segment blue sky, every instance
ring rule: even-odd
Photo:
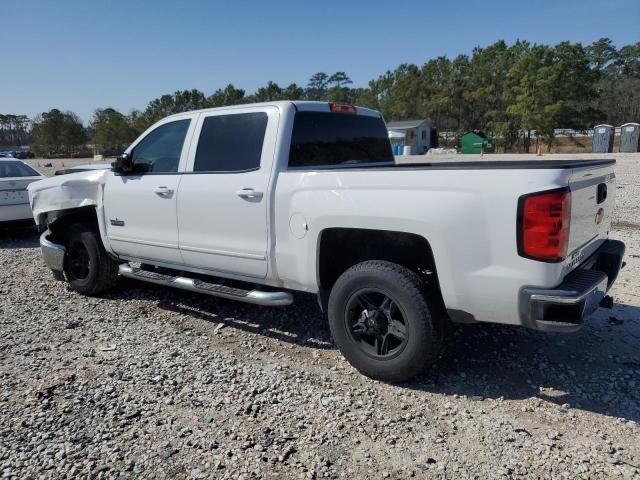
[[[304,86],[312,73],[346,71],[356,86],[365,86],[369,80],[404,62],[421,64],[431,57],[469,53],[474,46],[485,46],[501,38],[510,43],[519,38],[533,42],[553,44],[565,40],[587,44],[601,37],[610,37],[618,46],[640,41],[640,0],[471,1],[465,0],[322,1],[288,0],[247,1],[159,0],[0,0],[0,29],[4,45],[0,54],[0,113],[24,113],[31,116],[54,107],[73,110],[87,122],[95,108],[111,106],[127,112],[134,108],[141,109],[154,97],[180,89],[198,88],[208,94],[229,83],[251,92],[271,79],[282,85],[295,82]]]

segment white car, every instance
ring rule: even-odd
[[[23,161],[11,158],[0,158],[0,224],[19,222],[28,222],[33,220],[33,216],[30,208],[27,187],[30,183],[43,179],[44,176]]]
[[[82,295],[97,295],[114,285],[118,275],[218,297],[271,306],[291,304],[294,291],[315,294],[326,311],[334,340],[348,361],[368,376],[387,381],[407,380],[439,357],[447,322],[489,322],[518,325],[543,331],[575,332],[598,307],[611,303],[605,296],[620,271],[625,244],[608,238],[615,198],[615,160],[455,162],[396,165],[382,115],[370,109],[332,103],[285,101],[187,112],[165,118],[144,132],[110,170],[88,171],[46,179],[28,187],[35,220],[44,231],[41,243],[45,263]]]

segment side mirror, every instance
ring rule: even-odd
[[[125,153],[116,158],[116,159],[111,165],[111,170],[117,175],[121,175],[129,173],[133,171],[133,163],[131,158],[129,154]]]

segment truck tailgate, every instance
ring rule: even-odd
[[[569,177],[569,187],[571,191],[571,218],[567,262],[569,267],[573,267],[579,264],[607,238],[610,228],[616,193],[614,163],[604,166],[576,168]]]

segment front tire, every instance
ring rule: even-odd
[[[118,274],[118,263],[111,259],[104,248],[97,228],[90,224],[72,225],[67,239],[64,266],[64,273],[71,287],[77,292],[84,295],[93,296],[103,293],[114,285]]]
[[[330,328],[336,344],[348,362],[365,375],[371,378],[388,382],[403,382],[422,372],[439,357],[443,346],[444,320],[432,314],[435,310],[429,307],[428,289],[423,279],[416,273],[400,265],[385,261],[366,261],[349,268],[337,280],[330,293],[328,312]]]

